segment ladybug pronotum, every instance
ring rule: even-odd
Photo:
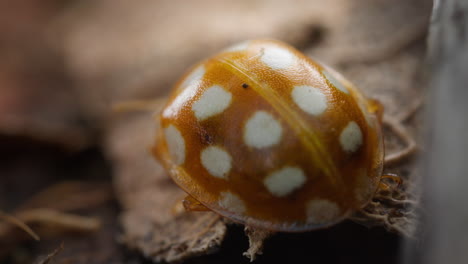
[[[282,42],[271,40],[251,40],[235,45],[196,65],[178,82],[160,116],[161,129],[158,133],[154,153],[162,162],[177,185],[189,194],[189,199],[236,222],[263,229],[287,232],[307,231],[332,225],[348,217],[368,203],[377,189],[381,178],[384,153],[380,119],[381,109],[376,102],[365,98],[360,91],[331,69],[309,58]]]

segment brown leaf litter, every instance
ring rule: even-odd
[[[70,181],[57,184],[48,188],[29,199],[11,213],[0,212],[0,228],[0,258],[12,248],[21,242],[29,240],[33,237],[35,239],[57,237],[67,233],[78,233],[95,232],[101,227],[101,221],[95,217],[87,216],[83,216],[75,213],[76,210],[97,206],[111,200],[111,190],[108,185],[102,184]]]

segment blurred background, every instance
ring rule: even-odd
[[[418,109],[427,93],[427,36],[433,3],[429,0],[250,0],[228,1],[210,0],[188,1],[171,0],[143,1],[106,0],[94,1],[19,0],[0,2],[0,263],[92,263],[150,263],[154,261],[197,263],[249,263],[242,254],[250,246],[241,226],[227,224],[211,214],[173,214],[173,204],[183,196],[149,154],[156,126],[154,115],[161,106],[156,100],[150,111],[115,111],[115,105],[123,102],[164,98],[177,80],[191,65],[231,44],[247,39],[274,38],[287,42],[306,54],[334,67],[369,96],[383,103],[386,115],[400,124],[423,150],[424,143],[422,135],[424,114]],[[414,248],[413,242],[402,243],[403,239],[414,237],[418,229],[417,208],[375,201],[374,206],[366,209],[369,214],[382,216],[362,225],[347,221],[329,229],[300,234],[279,234],[267,240],[257,263],[315,262],[332,263],[402,263],[402,244]],[[421,181],[416,154],[398,163],[386,166],[386,172],[399,173],[405,180],[399,195],[418,204],[420,193],[414,186]],[[405,147],[405,142],[391,129],[385,128],[386,152],[393,153]]]

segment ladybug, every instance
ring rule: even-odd
[[[347,80],[330,68],[306,56],[287,44],[274,40],[250,40],[233,46],[194,66],[176,85],[159,117],[160,127],[153,150],[154,154],[162,163],[175,183],[189,195],[184,204],[188,209],[199,210],[206,208],[232,220],[249,226],[281,232],[301,232],[325,227],[338,223],[366,205],[377,191],[382,175],[384,152],[382,129],[382,108],[378,102],[368,99]]]

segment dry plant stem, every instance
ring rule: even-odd
[[[89,217],[85,217],[63,212],[79,209],[85,207],[96,206],[105,202],[111,198],[111,192],[107,185],[93,183],[95,184],[72,181],[68,181],[53,185],[45,190],[38,193],[22,205],[14,212],[14,216],[6,214],[0,211],[0,217],[29,233],[33,237],[39,241],[38,235],[31,230],[26,224],[54,225],[65,230],[84,232],[96,231],[100,226],[100,221],[94,218]],[[11,227],[7,226],[3,226],[0,230],[0,236],[10,231]],[[58,202],[57,197],[65,197]]]
[[[59,247],[55,249],[52,253],[48,254],[45,258],[36,262],[36,263],[41,264],[46,264],[51,263],[51,262],[56,255],[57,255],[63,250],[64,246],[63,242],[62,242]]]
[[[18,213],[18,218],[22,220],[27,223],[34,223],[48,225],[52,225],[61,228],[69,230],[84,232],[89,232],[98,230],[100,228],[101,224],[99,220],[95,218],[87,217],[64,213],[49,209],[32,209],[27,211],[21,212]]]
[[[21,220],[13,216],[0,211],[0,219],[2,219],[9,223],[10,223],[18,227],[27,233],[37,241],[41,240],[40,239],[39,235],[38,235]],[[0,236],[2,236],[1,233],[1,228],[0,231]]]

